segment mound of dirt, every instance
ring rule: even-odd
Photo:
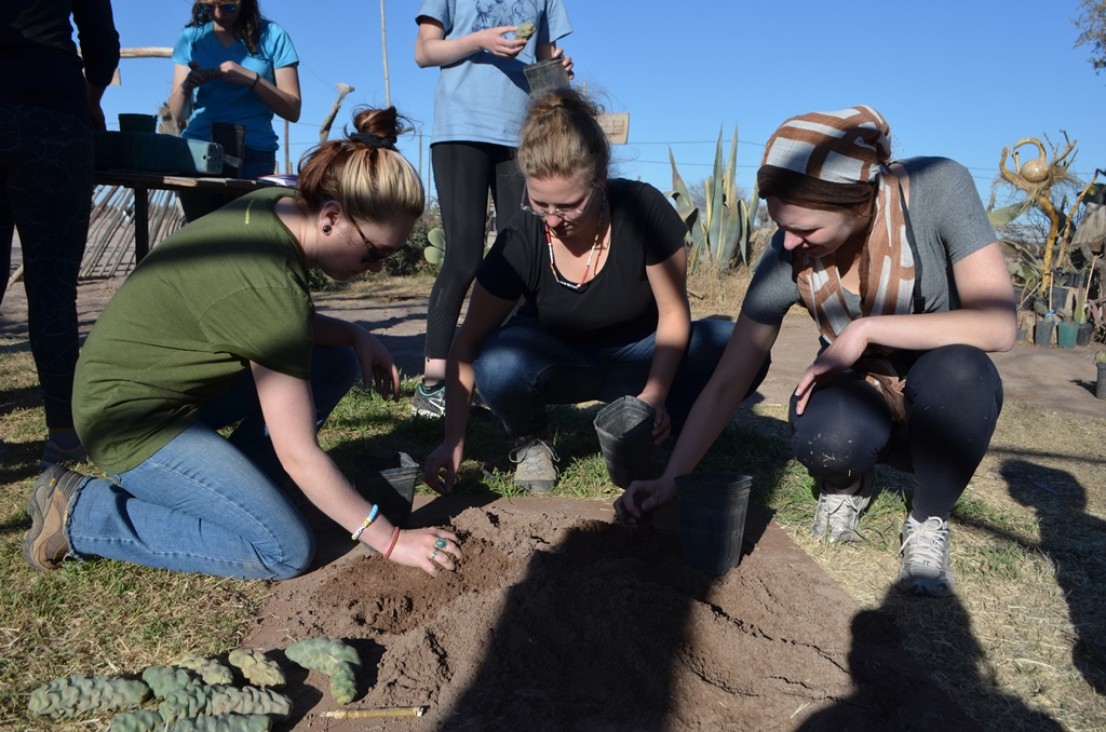
[[[904,652],[894,621],[879,612],[864,612],[773,524],[762,510],[752,509],[746,529],[745,553],[739,566],[718,579],[689,568],[681,561],[677,537],[663,526],[632,530],[615,524],[607,502],[527,498],[486,503],[453,497],[434,500],[414,513],[414,523],[448,525],[461,537],[465,559],[457,572],[434,576],[383,561],[360,547],[334,559],[349,542],[324,548],[318,570],[276,585],[243,645],[267,650],[286,647],[293,641],[321,635],[342,638],[359,649],[364,663],[359,681],[364,692],[349,708],[429,707],[422,719],[388,720],[388,730],[580,730],[975,729],[974,725]],[[365,730],[365,721],[336,721],[317,716],[336,707],[324,677],[313,671],[296,689],[294,729]]]

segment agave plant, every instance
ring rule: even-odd
[[[737,129],[735,126],[728,158],[724,158],[724,153],[721,129],[718,138],[712,176],[705,181],[705,204],[702,210],[696,205],[678,170],[670,148],[669,155],[673,176],[673,190],[668,193],[688,229],[689,257],[689,271],[695,271],[701,262],[707,261],[720,273],[726,272],[739,256],[741,264],[748,264],[750,240],[757,199],[755,187],[748,203],[739,195],[736,182]]]

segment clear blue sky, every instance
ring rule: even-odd
[[[576,78],[609,112],[630,112],[629,144],[615,147],[617,175],[644,180],[667,192],[671,185],[669,146],[688,184],[708,177],[720,129],[727,147],[736,123],[739,133],[739,184],[750,188],[765,140],[784,118],[803,112],[869,104],[880,110],[891,124],[895,156],[940,155],[955,158],[971,169],[986,203],[1003,148],[1027,136],[1049,135],[1058,144],[1065,129],[1080,145],[1072,170],[1086,181],[1097,166],[1106,169],[1106,75],[1095,76],[1086,47],[1074,48],[1076,0],[1010,0],[1001,4],[964,0],[872,4],[853,0],[744,3],[697,0],[663,4],[654,0],[564,0],[576,31],[561,42],[576,63]],[[302,118],[289,132],[292,162],[318,141],[319,126],[335,99],[339,81],[354,86],[335,122],[335,133],[350,122],[354,104],[385,104],[379,0],[261,0],[262,12],[289,30],[301,58]],[[385,0],[392,104],[422,127],[422,170],[428,178],[435,69],[419,69],[413,59],[418,0]],[[192,0],[112,0],[123,47],[172,46],[187,19]],[[103,104],[111,129],[119,112],[153,112],[168,95],[173,65],[168,59],[123,59],[122,86],[109,88]],[[419,166],[421,146],[416,136],[399,145],[412,162]]]

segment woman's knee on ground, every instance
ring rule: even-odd
[[[301,575],[311,567],[316,550],[316,541],[312,530],[304,523],[301,530],[279,537],[275,544],[264,546],[255,545],[255,549],[269,579],[276,580],[288,579]]]

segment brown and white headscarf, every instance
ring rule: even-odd
[[[904,168],[890,165],[890,129],[883,117],[871,107],[861,105],[834,112],[815,112],[793,117],[784,122],[768,141],[758,176],[758,187],[761,197],[775,195],[792,203],[821,208],[842,208],[869,200],[875,190],[874,216],[859,261],[861,315],[911,314],[914,305],[915,263],[907,232],[904,201],[908,200],[909,180]],[[851,320],[834,254],[813,258],[796,249],[792,262],[801,299],[827,341],[832,342]],[[902,380],[886,357],[887,350],[873,347],[856,365],[885,395],[894,412],[901,411]]]

